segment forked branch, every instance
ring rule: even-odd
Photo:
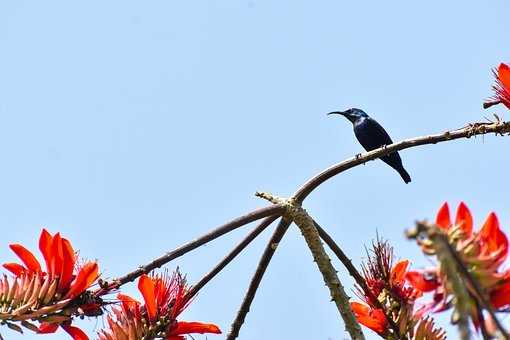
[[[400,150],[425,145],[492,133],[503,135],[510,133],[510,123],[498,120],[494,122],[481,122],[470,124],[462,128],[442,133],[407,139],[348,159],[332,166],[314,176],[301,186],[292,197],[297,204],[301,204],[309,194],[327,180],[351,168]],[[237,228],[254,221],[266,217],[277,217],[282,215],[285,208],[280,205],[274,205],[266,208],[260,209],[229,222],[194,240],[189,242],[137,269],[109,283],[104,283],[101,289],[112,289],[134,280],[141,275],[162,266],[170,261],[183,255],[192,250]],[[256,271],[227,339],[231,340],[236,338],[247,314],[263,275],[279,243],[289,226],[290,220],[282,219],[267,246],[260,260]],[[204,280],[208,281],[232,259],[229,258],[241,248],[239,244],[222,263],[222,261]]]

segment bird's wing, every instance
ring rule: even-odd
[[[375,120],[371,118],[367,118],[362,124],[362,125],[355,129],[355,133],[357,138],[364,148],[369,151],[380,147],[384,145],[388,145],[393,143],[391,138],[382,126]]]

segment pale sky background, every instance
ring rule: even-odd
[[[104,278],[119,276],[237,216],[266,204],[252,195],[262,189],[286,197],[314,173],[361,151],[348,121],[340,117],[326,117],[326,112],[356,106],[364,109],[385,126],[394,140],[457,128],[496,112],[509,119],[508,111],[500,107],[484,112],[480,103],[491,94],[492,68],[502,61],[510,61],[508,1],[320,1],[123,1],[1,1],[0,8],[0,151],[3,161],[0,170],[0,258],[3,262],[15,260],[7,246],[17,241],[35,250],[42,226],[68,237],[83,258],[98,259]],[[358,265],[364,256],[363,245],[370,243],[377,233],[393,242],[399,258],[410,258],[416,268],[429,264],[414,244],[405,240],[402,232],[417,219],[433,218],[442,201],[448,200],[453,207],[465,199],[479,225],[491,209],[497,212],[506,231],[510,233],[510,206],[508,202],[509,138],[487,136],[403,151],[401,155],[413,182],[406,186],[396,172],[379,161],[371,162],[334,178],[312,194],[303,205],[333,236]],[[276,253],[241,332],[240,339],[344,339],[344,327],[300,234],[292,227]],[[226,334],[238,308],[263,247],[272,230],[267,230],[255,243],[201,292],[181,320],[216,322]],[[181,267],[193,284],[248,232],[250,225],[171,263],[167,268]],[[92,334],[102,326],[102,319],[78,322]],[[346,287],[352,293],[352,282],[342,267],[334,262]],[[41,338],[30,334],[22,337],[2,328],[5,339]],[[64,332],[41,339],[70,339]],[[139,298],[134,285],[128,285],[124,291]],[[369,339],[377,338],[369,331],[365,331]],[[210,335],[209,340],[224,338]]]

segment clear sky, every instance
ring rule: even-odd
[[[0,256],[2,262],[14,260],[7,243],[18,241],[35,250],[41,227],[64,233],[80,251],[80,256],[98,260],[105,279],[118,276],[238,215],[266,205],[252,194],[259,189],[287,197],[305,180],[327,166],[361,152],[348,122],[341,117],[326,117],[326,112],[356,106],[364,109],[385,126],[395,140],[461,127],[496,112],[509,119],[503,107],[483,112],[481,102],[491,94],[492,68],[502,61],[510,61],[508,1],[295,1],[17,1],[0,2],[0,229],[2,233]],[[357,264],[364,256],[363,246],[379,234],[391,240],[401,258],[410,258],[417,267],[428,264],[414,244],[405,240],[402,231],[419,218],[433,218],[442,201],[449,200],[453,206],[465,199],[479,225],[491,209],[497,212],[506,231],[510,233],[510,213],[508,200],[509,138],[487,136],[403,151],[401,157],[414,182],[405,186],[398,174],[381,162],[372,162],[336,177],[315,191],[303,205],[336,239]],[[241,339],[344,339],[344,327],[299,233],[292,227],[275,256],[241,332]],[[181,319],[215,322],[227,332],[269,234],[269,229],[240,257],[203,290]],[[192,284],[214,265],[251,227],[246,227],[168,265],[168,269],[180,265]],[[102,327],[102,320],[79,323],[92,332]],[[338,263],[334,263],[350,293],[352,282]],[[5,329],[2,334],[12,340],[18,336]],[[138,297],[134,284],[125,291]],[[68,339],[66,334],[46,338]]]

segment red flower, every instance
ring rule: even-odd
[[[70,242],[66,239],[61,237],[59,233],[52,235],[43,228],[39,241],[39,248],[43,256],[46,266],[45,272],[34,254],[20,244],[11,244],[10,248],[20,259],[23,264],[13,263],[6,263],[2,266],[14,274],[14,285],[17,285],[19,291],[22,287],[17,282],[30,282],[25,289],[31,289],[37,287],[39,294],[32,293],[35,298],[26,302],[23,308],[26,313],[37,316],[41,307],[57,312],[72,302],[76,304],[76,300],[98,279],[98,266],[96,262],[88,262],[81,266],[77,266],[77,256]],[[73,338],[78,340],[87,339],[86,335],[76,327],[71,326],[71,316],[63,317],[59,316],[59,322],[51,323],[42,323],[39,330],[40,333],[52,333],[56,331],[59,325],[70,334]],[[20,314],[19,302],[14,299],[10,301],[4,301],[3,305]],[[0,291],[9,288],[6,277]],[[44,310],[47,314],[50,310]],[[82,306],[78,305],[75,310]],[[96,309],[101,309],[98,305]]]
[[[382,260],[379,264],[385,264],[381,267],[375,265],[370,259],[364,270],[364,274],[367,285],[370,292],[365,292],[358,287],[358,294],[365,300],[368,305],[352,302],[351,306],[359,322],[377,332],[376,328],[378,329],[387,323],[385,315],[383,310],[377,308],[376,304],[373,298],[391,305],[395,302],[399,304],[406,304],[414,300],[415,296],[420,294],[413,289],[405,286],[405,278],[409,261],[407,260],[401,260],[388,270],[384,269],[386,265],[391,265],[391,261]]]
[[[424,270],[420,271],[414,270],[416,271],[408,271],[406,274],[406,280],[414,287],[422,292],[429,292],[434,290],[438,288],[439,284],[435,270]]]
[[[439,210],[436,219],[436,225],[445,232],[449,242],[456,251],[468,270],[478,281],[481,287],[489,296],[494,307],[498,309],[510,305],[510,270],[501,272],[499,268],[507,257],[509,248],[509,243],[507,237],[500,227],[498,219],[495,213],[491,212],[478,232],[473,232],[473,218],[467,206],[462,201],[457,208],[455,223],[451,220],[448,204],[444,203]],[[442,311],[449,308],[450,304],[451,293],[446,278],[438,267],[420,271],[408,271],[406,278],[410,284],[421,291],[434,293],[433,301],[424,310]],[[427,239],[418,241],[427,255],[434,255],[434,248]],[[478,319],[477,315],[472,315],[475,325]]]
[[[393,248],[385,241],[377,240],[373,245],[367,261],[362,266],[364,279],[366,286],[357,286],[357,295],[366,303],[351,302],[350,305],[355,317],[359,323],[371,329],[385,339],[419,339],[444,340],[444,331],[435,327],[431,319],[423,318],[423,313],[415,312],[416,299],[422,296],[422,291],[406,283],[411,277],[421,281],[421,288],[430,288],[421,277],[416,277],[408,271],[409,260],[401,260],[393,265]],[[414,336],[419,334],[419,337]]]
[[[501,63],[496,71],[493,72],[496,78],[496,83],[493,87],[495,94],[491,99],[483,104],[484,108],[488,108],[501,103],[510,109],[510,65],[503,63]]]
[[[490,292],[490,300],[494,307],[494,308],[498,309],[502,307],[510,305],[510,277],[509,272],[507,272],[501,284]]]
[[[401,329],[412,329],[414,325],[413,312],[414,301],[422,293],[406,284],[406,275],[409,264],[409,260],[401,260],[393,265],[393,250],[388,243],[379,240],[373,244],[373,248],[366,263],[364,263],[362,268],[364,277],[366,284],[366,290],[359,286],[357,288],[357,295],[364,300],[366,304],[355,302],[351,302],[351,307],[358,322],[374,331],[384,337],[393,337],[400,338],[402,334],[392,334],[395,330],[388,325],[390,321],[403,325]]]
[[[440,208],[437,214],[436,219],[436,224],[445,231],[455,226],[464,232],[466,236],[471,236],[473,227],[473,221],[471,213],[467,207],[464,202],[461,202],[458,207],[455,220],[455,224],[451,224],[449,207],[446,201]]]
[[[382,310],[373,308],[364,304],[356,302],[350,302],[351,308],[358,322],[374,331],[379,334],[384,334],[386,331],[388,322],[384,313]]]
[[[177,317],[188,305],[190,301],[187,297],[188,287],[183,277],[177,272],[172,276],[163,275],[153,276],[142,275],[138,282],[138,288],[144,298],[144,306],[138,301],[126,295],[118,294],[118,298],[121,302],[121,308],[113,310],[114,317],[108,316],[109,329],[101,331],[98,337],[102,340],[123,339],[122,334],[132,334],[134,338],[141,337],[148,339],[160,337],[162,333],[167,340],[179,340],[184,339],[184,335],[192,333],[206,333],[221,334],[220,330],[216,325],[207,323],[176,321]]]
[[[86,262],[75,274],[77,258],[70,242],[58,233],[53,236],[43,229],[40,236],[39,247],[46,264],[46,271],[42,271],[40,263],[33,254],[22,245],[18,244],[11,244],[10,248],[20,259],[24,265],[16,263],[7,263],[3,264],[4,268],[12,272],[16,277],[20,277],[24,274],[32,275],[36,274],[42,277],[48,275],[50,279],[58,278],[58,284],[57,291],[62,297],[71,299],[81,294],[97,280],[98,276],[98,266],[96,262]]]

